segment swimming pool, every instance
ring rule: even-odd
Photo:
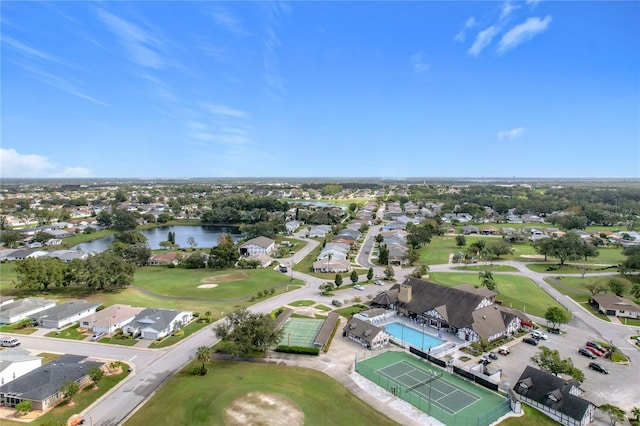
[[[383,326],[385,327],[386,332],[416,348],[427,350],[430,348],[434,348],[441,345],[446,342],[442,340],[398,322],[394,322]]]

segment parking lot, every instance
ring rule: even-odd
[[[536,354],[542,345],[559,351],[561,358],[571,357],[575,366],[584,372],[585,380],[581,387],[585,392],[584,397],[597,405],[609,401],[611,394],[615,393],[618,400],[625,401],[632,405],[638,398],[637,385],[638,373],[637,366],[631,365],[617,365],[607,359],[599,358],[593,360],[578,353],[578,349],[585,346],[587,340],[595,340],[604,341],[602,338],[577,327],[567,326],[562,329],[567,332],[560,335],[550,334],[544,331],[548,336],[548,340],[540,340],[538,346],[531,345],[521,342],[509,347],[512,353],[506,356],[498,355],[498,359],[493,361],[490,365],[491,370],[502,369],[503,385],[506,380],[513,386],[527,364],[534,365],[529,359]],[[588,368],[588,364],[593,361],[597,362],[609,370],[609,374],[603,374]],[[636,351],[636,348],[620,346],[623,352]],[[526,337],[531,337],[529,333]]]

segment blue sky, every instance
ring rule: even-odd
[[[635,1],[389,2],[151,2],[1,2],[1,177],[324,177],[640,177],[640,3]]]

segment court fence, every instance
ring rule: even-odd
[[[406,385],[399,382],[380,373],[376,370],[359,362],[355,362],[355,371],[392,394],[410,403],[415,407],[440,421],[448,426],[487,426],[506,414],[511,411],[510,402],[506,399],[496,406],[481,415],[473,416],[449,413],[426,398],[422,398],[419,394],[411,391]],[[444,375],[452,375],[447,372],[443,372]]]

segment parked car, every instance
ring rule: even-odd
[[[542,339],[543,340],[547,340],[548,338],[548,336],[547,335],[536,330],[535,330],[531,332],[532,336],[532,337],[538,340]]]
[[[375,284],[381,286],[385,284],[381,281],[377,280],[376,279]]]
[[[537,339],[527,337],[522,340],[523,342],[531,345],[536,346],[538,345],[538,340],[535,340]]]
[[[557,334],[557,335],[561,334],[561,330],[559,328],[555,328],[549,327],[551,328],[547,328],[547,331],[552,334]]]
[[[605,352],[606,349],[601,345],[597,343],[592,341],[588,341],[586,344],[586,347],[592,347],[601,352]]]
[[[490,356],[488,357],[494,360],[497,360],[498,358],[497,354],[493,352],[490,352],[488,356]]]
[[[354,285],[354,287],[352,288],[362,291],[364,290],[364,287],[360,285]]]
[[[609,372],[605,367],[598,363],[594,362],[590,362],[588,366],[591,369],[595,371],[597,371],[603,374],[609,374]]]
[[[103,332],[100,332],[93,334],[90,339],[92,341],[96,341],[103,337],[106,334]]]
[[[498,348],[498,353],[499,353],[506,356],[506,355],[510,354],[510,350],[506,347],[502,346]]]
[[[20,341],[16,338],[8,337],[1,339],[0,345],[3,347],[15,347],[20,345]]]
[[[578,353],[591,359],[594,359],[598,357],[592,353],[584,348],[579,348],[578,351]]]
[[[585,349],[597,356],[601,357],[602,355],[603,357],[603,352],[600,351],[593,347],[589,346],[588,345]]]

